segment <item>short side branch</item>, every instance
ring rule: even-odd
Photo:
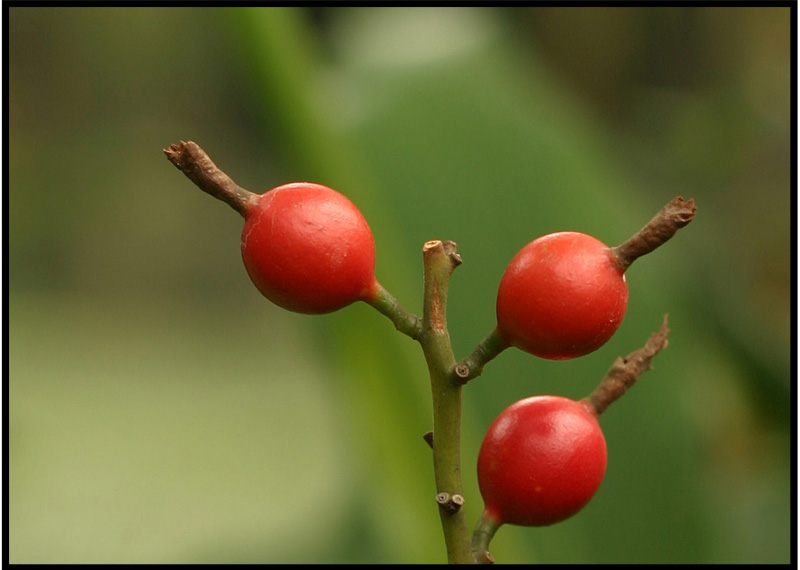
[[[583,399],[594,411],[597,416],[606,410],[608,406],[624,394],[638,379],[643,373],[651,368],[651,361],[653,357],[667,346],[668,322],[668,316],[665,314],[660,330],[652,335],[643,347],[631,353],[626,358],[618,357],[608,371],[603,379],[590,395]]]
[[[689,224],[696,214],[696,206],[693,198],[685,202],[682,197],[678,196],[662,208],[646,225],[627,241],[611,249],[621,270],[625,271],[636,259],[652,251],[673,237],[677,230]]]
[[[259,196],[239,186],[226,174],[218,168],[203,149],[193,141],[182,141],[178,144],[173,144],[163,150],[168,159],[196,185],[202,190],[210,195],[227,203],[244,217]]]

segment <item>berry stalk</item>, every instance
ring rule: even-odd
[[[500,336],[499,330],[496,326],[486,337],[479,342],[472,352],[455,365],[453,372],[460,383],[465,384],[470,380],[480,375],[485,365],[499,355],[501,352],[510,347],[510,344]]]
[[[474,530],[471,544],[474,558],[477,564],[494,564],[494,560],[488,549],[490,543],[501,524],[494,520],[486,510],[484,510]]]
[[[398,331],[406,335],[415,340],[418,340],[421,333],[422,327],[421,319],[416,315],[405,309],[394,296],[379,283],[376,281],[371,292],[366,296],[365,301],[392,321]]]

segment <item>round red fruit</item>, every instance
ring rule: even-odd
[[[478,459],[478,483],[485,505],[484,518],[490,519],[494,528],[504,523],[525,526],[545,526],[561,521],[573,515],[586,505],[601,484],[606,470],[607,458],[606,442],[596,417],[585,403],[558,396],[535,396],[517,402],[503,411],[490,426],[480,448]]]
[[[498,332],[508,343],[534,355],[551,359],[565,359],[581,356],[597,349],[608,341],[622,322],[627,308],[628,290],[624,272],[619,267],[610,248],[592,236],[577,232],[557,232],[540,237],[524,246],[510,262],[500,282],[497,300]]]
[[[364,217],[349,199],[335,190],[319,184],[300,182],[279,186],[259,196],[247,212],[241,240],[242,256],[248,275],[262,294],[277,305],[294,312],[313,314],[329,313],[372,295],[377,283],[374,276],[375,246],[371,231]]]

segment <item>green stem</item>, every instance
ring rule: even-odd
[[[453,372],[461,383],[464,384],[481,374],[485,365],[510,346],[501,336],[497,328],[495,328],[476,346],[470,354],[455,365]]]
[[[427,362],[430,376],[433,402],[433,460],[438,503],[449,563],[475,563],[471,552],[470,535],[463,507],[463,496],[460,466],[461,383],[457,381],[452,373],[455,361],[446,321],[446,308],[449,280],[454,268],[460,263],[455,242],[428,241],[423,248],[425,282],[422,333],[419,339]]]
[[[488,549],[490,543],[500,525],[491,517],[487,511],[484,511],[481,516],[474,530],[472,541],[472,550],[475,561],[480,564],[493,564],[494,561]]]
[[[419,317],[405,309],[389,291],[376,281],[370,294],[365,301],[391,320],[397,330],[413,339],[417,340],[422,332],[422,323]]]

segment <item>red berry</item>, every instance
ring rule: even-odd
[[[294,312],[316,314],[332,312],[358,300],[364,300],[373,294],[377,282],[374,277],[375,249],[372,233],[362,214],[348,198],[332,189],[318,184],[301,182],[279,186],[257,197],[256,203],[248,208],[241,240],[242,256],[248,275],[262,294],[277,305]]]
[[[619,267],[609,247],[591,236],[577,232],[559,232],[543,236],[529,243],[519,251],[509,264],[500,282],[497,300],[498,333],[510,344],[529,353],[549,359],[564,359],[577,357],[598,349],[612,336],[622,321],[627,308],[628,290],[624,273]]]
[[[484,518],[490,519],[495,527],[505,523],[526,526],[543,526],[561,521],[575,514],[591,499],[603,480],[607,461],[606,442],[596,417],[584,403],[557,396],[535,396],[517,402],[503,411],[490,426],[481,446],[478,458],[478,483],[485,505]]]

